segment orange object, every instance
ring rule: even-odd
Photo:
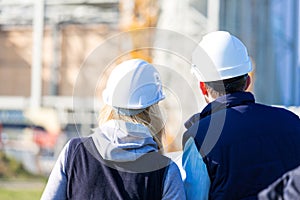
[[[58,136],[57,134],[51,134],[43,130],[39,130],[35,129],[34,131],[33,129],[33,139],[36,144],[43,148],[54,148],[55,145],[57,140]]]
[[[159,13],[159,8],[157,0],[121,0],[119,10],[120,8],[120,17],[121,15],[120,24],[120,31],[132,31],[131,33],[132,51],[121,59],[132,59],[137,58],[142,59],[150,63],[152,62],[152,57],[150,49],[142,49],[139,47],[151,47],[152,45],[151,35],[143,35],[141,38],[141,34],[137,34],[133,30],[141,29],[150,27],[154,27],[156,26]]]

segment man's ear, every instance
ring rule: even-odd
[[[245,87],[244,91],[245,90],[246,91],[247,90],[251,83],[251,78],[248,74]]]
[[[205,83],[204,82],[200,82],[199,87],[200,85],[200,89],[203,95],[208,95],[208,94]]]

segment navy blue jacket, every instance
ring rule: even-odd
[[[238,92],[223,96],[206,106],[201,113],[194,115],[185,125],[188,130],[184,133],[183,140],[183,146],[189,137],[194,137],[196,145],[204,158],[211,181],[210,195],[210,199],[257,199],[257,194],[281,176],[286,172],[300,165],[300,121],[298,116],[282,108],[277,108],[256,103],[252,94],[247,92]]]

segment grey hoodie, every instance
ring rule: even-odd
[[[97,128],[91,136],[101,156],[106,160],[121,162],[133,161],[149,152],[158,151],[156,142],[154,141],[148,128],[140,124],[130,123],[118,120],[111,120],[98,128]],[[49,179],[41,198],[43,200],[66,200],[66,192],[67,180],[65,166],[66,160],[68,159],[66,156],[68,152],[69,144],[68,142],[61,152],[55,165],[49,177]],[[183,184],[178,166],[172,161],[166,172],[163,191],[163,200],[182,200],[186,199]]]

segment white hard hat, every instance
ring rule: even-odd
[[[192,71],[197,77],[199,81],[203,82],[207,82],[227,79],[239,76],[246,74],[252,70],[252,65],[246,48],[244,44],[237,38],[229,33],[225,31],[217,31],[206,34],[203,38],[197,47],[194,51],[192,57]]]
[[[156,103],[165,98],[162,89],[162,85],[158,71],[150,64],[143,60],[139,59],[131,59],[120,64],[116,66],[113,70],[110,75],[105,89],[102,94],[103,100],[106,104],[110,105],[119,110],[123,112],[121,113],[127,115],[132,115],[136,114],[140,112],[144,109]]]

